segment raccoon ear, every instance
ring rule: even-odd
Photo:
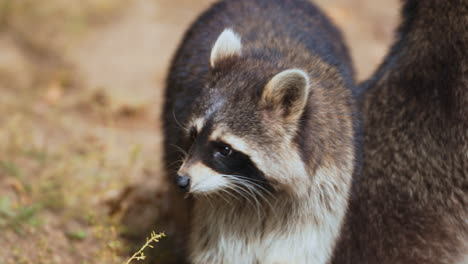
[[[261,106],[268,111],[272,111],[281,115],[286,121],[295,122],[300,118],[308,99],[310,83],[307,73],[299,69],[289,69],[275,75],[266,85],[263,92],[261,102]]]
[[[231,29],[228,28],[223,31],[218,38],[215,43],[211,51],[210,62],[211,67],[214,68],[217,62],[225,58],[232,56],[240,56],[242,47],[241,40],[240,36]]]

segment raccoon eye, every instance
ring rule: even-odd
[[[215,156],[219,156],[226,157],[230,156],[233,152],[232,148],[228,145],[224,144],[217,144],[215,148]]]

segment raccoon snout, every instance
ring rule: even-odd
[[[190,178],[188,176],[178,175],[177,175],[176,179],[176,183],[183,191],[188,192],[190,188]]]

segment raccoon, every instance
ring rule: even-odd
[[[191,263],[328,263],[339,234],[347,206],[349,189],[356,162],[355,136],[357,127],[353,94],[354,75],[349,55],[340,32],[316,6],[305,0],[238,0],[217,2],[197,19],[186,33],[172,63],[167,81],[164,112],[165,160],[170,176],[189,197],[184,208],[191,222],[181,227],[181,231],[189,233],[188,250]],[[174,200],[181,204],[180,195]]]
[[[441,1],[437,0],[405,0],[402,12],[403,20],[399,28],[397,40],[383,63],[371,79],[362,85],[363,145],[362,174],[356,179],[342,237],[335,251],[333,263],[338,264],[348,263],[409,264],[455,264],[468,263],[468,0]]]

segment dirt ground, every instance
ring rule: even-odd
[[[0,264],[19,263],[123,263],[142,243],[151,230],[162,233],[161,223],[170,221],[168,214],[172,203],[166,196],[167,186],[163,183],[164,173],[161,168],[161,147],[162,137],[159,120],[162,103],[162,92],[169,61],[184,31],[197,15],[213,1],[209,0],[49,0],[0,0]],[[398,18],[399,0],[318,0],[316,1],[343,30],[351,50],[359,81],[367,78],[378,65],[391,43]],[[150,257],[140,263],[166,263],[175,262],[160,255]]]

